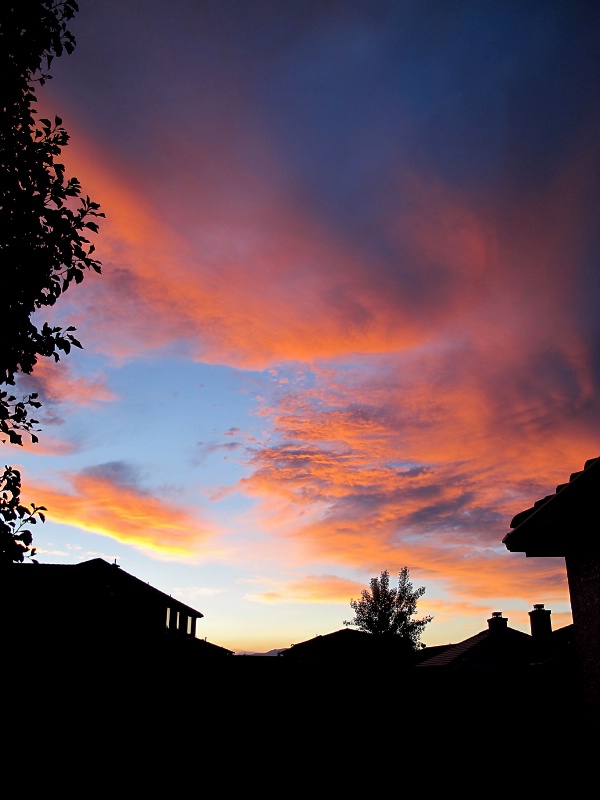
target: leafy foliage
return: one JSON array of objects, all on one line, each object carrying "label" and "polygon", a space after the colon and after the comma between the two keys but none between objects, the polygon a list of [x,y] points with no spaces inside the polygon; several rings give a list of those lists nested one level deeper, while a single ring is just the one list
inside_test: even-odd
[{"label": "leafy foliage", "polygon": [[379,578],[375,577],[370,580],[370,589],[363,590],[359,600],[352,599],[350,604],[356,616],[350,621],[344,621],[344,625],[354,626],[364,631],[379,635],[386,634],[398,635],[409,641],[413,649],[421,648],[420,638],[425,627],[434,617],[429,616],[419,619],[411,619],[416,613],[417,601],[425,592],[425,586],[414,589],[409,577],[409,568],[405,566],[399,571],[398,588],[389,588],[389,571],[382,571]]},{"label": "leafy foliage", "polygon": [[21,504],[20,496],[21,488],[21,479],[20,472],[7,465],[0,479],[0,566],[5,566],[15,562],[23,562],[26,554],[34,561],[35,548],[29,550],[33,539],[31,531],[23,526],[36,524],[38,519],[45,521],[44,511],[46,507],[31,504],[29,508]]},{"label": "leafy foliage", "polygon": [[[36,84],[42,86],[51,77],[48,73],[54,57],[73,52],[76,40],[66,26],[78,10],[76,0],[6,0],[0,4],[0,212],[0,255],[2,259],[2,290],[0,294],[0,439],[22,446],[22,436],[26,431],[36,443],[36,421],[29,412],[42,406],[36,392],[20,398],[2,386],[14,386],[17,373],[31,374],[39,357],[52,357],[57,361],[73,347],[81,347],[72,326],[64,328],[33,320],[35,312],[56,302],[72,283],[80,284],[86,271],[101,272],[101,264],[93,257],[94,247],[87,237],[99,230],[95,218],[104,216],[97,203],[82,195],[78,178],[65,178],[65,167],[58,160],[69,138],[60,118],[36,118]],[[21,474],[7,465],[0,479],[0,565],[20,562],[33,556],[31,531],[26,527],[44,519],[44,507],[31,504],[29,509],[20,503]]]},{"label": "leafy foliage", "polygon": [[13,444],[22,444],[22,439],[21,435],[16,429],[29,432],[34,443],[38,441],[38,437],[33,432],[33,427],[38,421],[28,416],[27,406],[34,408],[38,408],[42,405],[37,399],[37,393],[33,393],[19,400],[15,396],[4,390],[0,390],[0,433],[8,435],[9,441]]},{"label": "leafy foliage", "polygon": [[[0,252],[2,260],[3,282],[0,298],[0,384],[14,385],[17,372],[30,374],[40,356],[58,359],[82,344],[73,336],[74,327],[53,327],[45,322],[38,326],[32,319],[33,313],[45,306],[52,306],[71,284],[82,282],[86,270],[101,271],[101,264],[93,258],[94,248],[87,236],[99,230],[95,218],[104,216],[97,203],[82,195],[78,178],[65,178],[65,166],[57,161],[69,138],[60,119],[36,119],[34,84],[42,85],[51,77],[47,72],[55,56],[74,51],[75,39],[66,26],[79,8],[74,0],[6,0],[0,7],[0,207]],[[29,417],[29,410],[41,406],[35,394],[20,399],[6,391],[0,391],[0,431],[14,444],[22,444],[22,432],[28,432],[37,441],[33,430],[38,421]]]}]

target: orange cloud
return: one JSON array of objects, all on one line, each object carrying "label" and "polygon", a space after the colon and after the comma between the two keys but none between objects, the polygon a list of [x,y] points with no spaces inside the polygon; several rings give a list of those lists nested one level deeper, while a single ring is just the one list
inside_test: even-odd
[{"label": "orange cloud", "polygon": [[66,476],[74,491],[64,492],[43,484],[27,482],[28,494],[48,508],[47,519],[52,522],[73,526],[85,531],[106,536],[122,543],[131,545],[146,552],[164,557],[200,556],[206,553],[206,548],[219,532],[217,527],[199,520],[195,514],[185,508],[150,495],[131,485],[120,483],[108,476],[92,470]]},{"label": "orange cloud", "polygon": [[[563,413],[569,404],[553,395],[536,397],[537,410],[520,415],[519,385],[514,385],[513,415],[501,408],[496,412],[494,366],[486,369],[491,380],[479,386],[463,363],[452,361],[452,347],[421,353],[421,359],[384,357],[377,366],[370,358],[367,369],[315,371],[313,388],[287,387],[277,394],[271,408],[273,433],[268,444],[250,453],[251,475],[241,481],[241,489],[260,498],[264,527],[282,533],[297,550],[297,556],[375,571],[405,564],[445,585],[459,599],[518,597],[527,602],[565,602],[569,598],[562,560],[518,560],[500,544],[512,517],[561,483],[588,458],[600,453],[600,430],[579,430],[576,415]],[[540,423],[544,420],[545,437],[540,437]],[[478,375],[485,375],[486,365],[481,363]]]},{"label": "orange cloud", "polygon": [[112,355],[123,358],[184,342],[196,359],[248,368],[265,368],[281,362],[318,360],[356,353],[395,353],[437,341],[466,337],[479,344],[482,353],[506,365],[516,352],[527,355],[549,344],[551,350],[566,350],[581,380],[590,354],[564,308],[572,300],[591,215],[586,209],[597,158],[584,133],[578,151],[569,154],[540,192],[521,197],[496,189],[474,201],[463,188],[445,183],[433,174],[418,173],[399,156],[390,166],[386,184],[379,189],[382,212],[375,223],[378,246],[349,237],[338,219],[333,224],[308,205],[299,185],[290,179],[266,128],[256,127],[245,134],[253,153],[253,169],[235,159],[236,144],[226,126],[201,149],[187,138],[188,131],[164,130],[164,165],[146,175],[106,150],[92,135],[69,122],[72,139],[65,154],[68,170],[83,178],[86,191],[99,200],[107,214],[97,243],[105,275],[91,275],[64,299],[78,299],[72,313],[85,341]]},{"label": "orange cloud", "polygon": [[252,599],[268,602],[334,603],[343,602],[349,603],[352,597],[360,596],[360,592],[365,587],[355,582],[331,575],[313,576],[309,575],[300,581],[294,581],[282,584],[274,590],[251,596]]},{"label": "orange cloud", "polygon": [[[209,176],[216,184],[199,182],[193,189],[194,205],[188,208],[179,195],[163,197],[159,208],[152,199],[153,191],[145,176],[133,174],[130,167],[112,162],[108,154],[99,160],[97,146],[79,136],[74,137],[67,156],[71,170],[86,177],[86,190],[101,200],[106,216],[98,243],[99,256],[105,265],[104,277],[91,276],[77,291],[79,308],[72,308],[78,328],[94,330],[97,335],[82,337],[112,354],[127,357],[140,350],[164,346],[181,339],[189,341],[196,356],[202,360],[248,367],[264,367],[282,360],[310,361],[354,352],[373,353],[402,350],[428,339],[432,328],[448,319],[454,309],[464,307],[464,280],[453,275],[453,263],[442,268],[452,292],[440,295],[438,280],[427,287],[430,253],[421,254],[415,264],[400,265],[400,277],[387,261],[366,250],[362,252],[326,227],[323,221],[308,214],[304,204],[295,197],[293,186],[285,188],[278,164],[262,152],[264,179],[256,186],[252,177],[232,179],[236,197],[222,198],[226,176]],[[465,210],[465,223],[476,239],[477,219]],[[453,237],[448,232],[447,248],[462,247],[465,236]],[[413,232],[415,253],[420,253],[422,231]],[[418,274],[420,297],[416,303],[412,290]],[[447,207],[457,198],[447,197]]]}]

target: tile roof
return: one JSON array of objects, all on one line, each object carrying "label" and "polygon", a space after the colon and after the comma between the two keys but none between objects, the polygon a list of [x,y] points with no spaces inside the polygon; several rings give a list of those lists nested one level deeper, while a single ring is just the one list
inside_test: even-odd
[{"label": "tile roof", "polygon": [[561,556],[587,554],[600,554],[600,537],[598,533],[598,523],[600,516],[600,456],[586,461],[583,470],[571,474],[568,482],[558,485],[555,493],[536,501],[533,506],[517,514],[510,523],[511,531],[501,540],[510,552],[525,552],[527,556]]},{"label": "tile roof", "polygon": [[516,661],[525,663],[529,660],[532,639],[530,635],[508,627],[500,632],[485,630],[459,643],[449,646],[442,652],[416,665],[416,668],[432,667],[469,668],[491,668],[505,665],[509,661]]}]

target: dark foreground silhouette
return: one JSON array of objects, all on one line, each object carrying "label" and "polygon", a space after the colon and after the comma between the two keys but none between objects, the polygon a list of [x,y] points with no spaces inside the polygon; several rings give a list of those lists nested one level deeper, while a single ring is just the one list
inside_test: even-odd
[{"label": "dark foreground silhouette", "polygon": [[[407,658],[403,648],[367,645],[376,637],[345,629],[278,657],[239,656],[192,636],[195,620],[203,616],[108,563],[90,563],[62,569],[60,589],[51,601],[45,581],[56,569],[14,574],[34,579],[18,599],[5,595],[2,649],[3,722],[12,739],[29,749],[32,738],[70,768],[76,757],[90,771],[119,757],[136,779],[165,770],[173,777],[186,775],[196,764],[218,763],[224,777],[244,759],[267,774],[274,764],[286,764],[289,779],[327,759],[328,768],[351,768],[386,774],[410,762],[415,770],[451,758],[460,772],[496,759],[543,764],[542,771],[564,764],[593,764],[582,756],[597,739],[598,724],[584,705],[575,667],[567,658],[532,661],[529,635],[512,631],[499,613],[491,615],[488,629],[471,638],[468,649],[473,658],[468,666],[464,642],[458,652],[431,647],[432,660],[444,662],[441,667],[425,667],[422,657]],[[34,565],[15,566],[16,570],[38,570]],[[499,642],[512,642],[508,652]],[[32,590],[34,581],[43,591]]]}]

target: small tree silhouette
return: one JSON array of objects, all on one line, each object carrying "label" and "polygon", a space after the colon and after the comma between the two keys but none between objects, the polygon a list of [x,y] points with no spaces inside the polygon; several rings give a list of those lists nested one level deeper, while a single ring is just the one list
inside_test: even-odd
[{"label": "small tree silhouette", "polygon": [[354,620],[344,621],[344,625],[354,626],[364,631],[379,635],[385,634],[398,635],[410,642],[412,649],[421,648],[420,638],[425,627],[434,617],[429,616],[419,619],[412,619],[416,612],[417,601],[425,592],[425,586],[414,589],[409,577],[409,568],[405,566],[399,571],[398,588],[389,588],[389,574],[387,570],[382,571],[379,578],[375,577],[370,580],[370,589],[363,590],[359,600],[351,599],[350,604],[355,614]]}]

